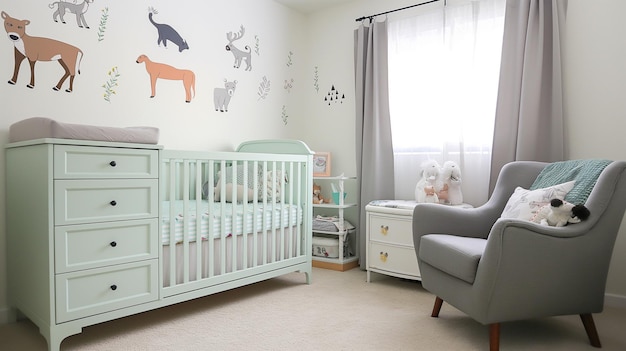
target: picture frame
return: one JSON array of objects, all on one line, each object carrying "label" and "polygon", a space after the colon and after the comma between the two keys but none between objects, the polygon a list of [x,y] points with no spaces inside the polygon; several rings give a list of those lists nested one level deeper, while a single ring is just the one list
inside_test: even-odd
[{"label": "picture frame", "polygon": [[327,177],[331,175],[331,154],[328,152],[315,152],[313,159],[313,176],[322,177]]}]

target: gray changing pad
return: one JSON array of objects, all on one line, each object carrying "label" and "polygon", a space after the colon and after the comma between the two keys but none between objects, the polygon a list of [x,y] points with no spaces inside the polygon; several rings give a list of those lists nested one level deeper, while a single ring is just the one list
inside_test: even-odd
[{"label": "gray changing pad", "polygon": [[9,142],[14,142],[45,138],[51,138],[85,140],[134,143],[149,144],[157,144],[159,136],[159,129],[154,127],[129,127],[123,128],[98,126],[66,123],[61,123],[49,118],[38,117],[34,117],[14,123],[10,126],[9,133]]}]

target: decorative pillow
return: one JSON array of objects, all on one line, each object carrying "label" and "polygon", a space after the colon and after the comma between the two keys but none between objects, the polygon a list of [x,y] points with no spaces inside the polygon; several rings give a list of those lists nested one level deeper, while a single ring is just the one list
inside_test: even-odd
[{"label": "decorative pillow", "polygon": [[557,198],[563,200],[569,191],[574,187],[575,181],[571,181],[549,187],[532,190],[525,189],[521,187],[517,187],[509,199],[500,218],[513,218],[525,220],[530,220],[541,207],[550,203],[550,200]]}]

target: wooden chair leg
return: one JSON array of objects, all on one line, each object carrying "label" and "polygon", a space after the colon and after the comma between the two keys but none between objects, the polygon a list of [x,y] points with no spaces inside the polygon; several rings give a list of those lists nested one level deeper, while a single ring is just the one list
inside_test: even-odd
[{"label": "wooden chair leg", "polygon": [[489,335],[490,351],[499,351],[500,329],[500,323],[494,323],[489,325]]},{"label": "wooden chair leg", "polygon": [[589,339],[591,345],[598,348],[602,347],[593,318],[591,314],[580,314],[580,317],[585,329]]},{"label": "wooden chair leg", "polygon": [[431,317],[438,317],[440,311],[443,303],[443,301],[441,298],[437,297],[436,298],[435,302],[431,315]]}]

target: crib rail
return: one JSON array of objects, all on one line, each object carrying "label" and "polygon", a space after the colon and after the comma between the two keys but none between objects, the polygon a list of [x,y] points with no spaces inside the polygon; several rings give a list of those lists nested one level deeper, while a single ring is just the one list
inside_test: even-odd
[{"label": "crib rail", "polygon": [[160,215],[162,232],[161,241],[162,260],[160,269],[164,296],[218,284],[275,269],[311,262],[311,181],[310,156],[306,155],[235,152],[197,152],[162,150],[160,164]]}]

